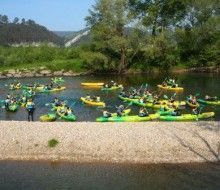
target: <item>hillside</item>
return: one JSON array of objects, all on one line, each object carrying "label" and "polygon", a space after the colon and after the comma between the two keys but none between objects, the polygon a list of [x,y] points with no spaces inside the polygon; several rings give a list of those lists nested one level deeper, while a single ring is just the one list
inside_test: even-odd
[{"label": "hillside", "polygon": [[89,28],[87,28],[77,31],[54,31],[55,34],[63,38],[64,43],[66,47],[75,46],[85,43],[89,43],[91,38],[90,32]]},{"label": "hillside", "polygon": [[[91,33],[89,28],[86,28],[79,31],[71,31],[73,32],[67,31],[54,31],[54,33],[63,38],[65,46],[68,47],[73,46],[77,46],[83,44],[85,44],[91,42]],[[132,29],[133,28],[127,27],[125,29],[125,34],[127,35],[131,35]]]},{"label": "hillside", "polygon": [[20,23],[18,18],[16,21],[11,22],[6,19],[1,19],[6,17],[8,16],[2,15],[4,16],[0,15],[0,45],[9,45],[20,44],[41,43],[52,43],[58,45],[64,44],[63,43],[63,39],[47,29],[47,28],[38,24],[31,20],[24,21],[26,20],[22,19]]},{"label": "hillside", "polygon": [[75,32],[71,31],[53,31],[53,33],[54,33],[58,36],[64,38],[69,35]]}]

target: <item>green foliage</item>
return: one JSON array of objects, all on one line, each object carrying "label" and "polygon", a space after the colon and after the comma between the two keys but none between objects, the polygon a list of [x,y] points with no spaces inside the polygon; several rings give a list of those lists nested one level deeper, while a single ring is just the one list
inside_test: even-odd
[{"label": "green foliage", "polygon": [[[220,35],[219,28],[220,22],[219,11],[218,7],[220,6],[219,1],[215,0],[202,0],[194,1],[188,0],[184,1],[180,0],[151,0],[147,1],[143,0],[98,0],[92,10],[90,10],[90,16],[86,18],[87,24],[91,27],[93,47],[93,52],[100,52],[108,58],[108,64],[96,64],[95,69],[102,69],[117,70],[124,69],[134,68],[144,70],[148,70],[152,67],[167,69],[185,65],[189,67],[195,67],[219,65],[220,53],[219,54]],[[136,27],[126,34],[127,25],[131,26],[135,23]],[[123,59],[124,63],[121,64]]]},{"label": "green foliage", "polygon": [[75,48],[65,48],[51,47],[44,45],[37,47],[1,47],[0,45],[0,60],[1,70],[12,69],[16,69],[27,68],[36,69],[36,70],[43,66],[52,71],[57,71],[64,70],[68,71],[71,70],[75,72],[81,72],[85,70],[83,64],[84,60],[81,59],[79,53],[82,51]]},{"label": "green foliage", "polygon": [[97,52],[82,52],[80,55],[80,57],[83,61],[84,59],[84,65],[90,70],[97,70],[95,71],[102,70],[107,70],[108,68],[108,59],[104,54]]},{"label": "green foliage", "polygon": [[59,141],[55,139],[52,139],[48,141],[48,145],[51,149],[52,148],[56,147],[59,143]]}]

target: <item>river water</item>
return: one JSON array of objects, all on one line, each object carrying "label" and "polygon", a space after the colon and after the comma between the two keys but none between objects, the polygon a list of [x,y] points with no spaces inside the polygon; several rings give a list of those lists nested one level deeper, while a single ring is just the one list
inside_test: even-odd
[{"label": "river water", "polygon": [[[104,92],[99,89],[93,89],[85,88],[81,87],[80,82],[108,82],[112,80],[124,85],[127,90],[131,87],[138,87],[145,83],[149,84],[150,88],[154,91],[158,90],[156,85],[161,83],[167,76],[176,77],[178,80],[179,85],[184,87],[184,93],[178,93],[177,98],[179,100],[185,100],[185,97],[190,94],[196,94],[198,93],[202,96],[208,94],[212,96],[216,96],[220,97],[220,75],[212,74],[184,73],[181,74],[174,74],[170,75],[166,74],[140,74],[124,75],[120,76],[116,75],[95,75],[75,77],[65,77],[67,90],[58,93],[48,94],[37,94],[35,101],[37,108],[35,112],[35,120],[38,120],[40,116],[45,114],[50,111],[49,107],[46,107],[45,104],[50,102],[56,97],[57,97],[63,100],[68,100],[68,104],[73,107],[76,116],[78,121],[93,121],[102,114],[101,110],[98,108],[92,107],[85,105],[80,102],[80,97],[84,96],[88,93],[95,95],[99,95],[106,103],[109,111],[115,111],[115,105],[119,105],[123,103],[117,98],[119,91],[109,92]],[[7,113],[4,109],[0,109],[0,120],[27,120],[27,114],[24,109],[20,108],[18,112],[14,113]],[[15,80],[13,79],[0,79],[0,99],[4,99],[7,93],[9,92],[8,87],[4,86]],[[42,84],[49,84],[50,78],[42,78],[26,78],[18,79],[24,84],[38,82]],[[202,111],[214,111],[216,114],[215,118],[210,120],[220,120],[220,106],[206,106]],[[132,105],[132,114],[137,114],[138,108]],[[187,109],[183,112],[187,113],[191,113],[191,109]],[[149,111],[153,113],[155,111],[150,109]],[[16,94],[20,92],[12,92]],[[171,95],[171,93],[167,93],[165,94]]]},{"label": "river water", "polygon": [[53,163],[45,162],[27,162],[5,161],[0,163],[0,189],[4,190],[79,190],[138,190],[190,190],[220,190],[220,163],[212,164],[205,163],[201,164],[164,164],[142,165],[96,164]]}]

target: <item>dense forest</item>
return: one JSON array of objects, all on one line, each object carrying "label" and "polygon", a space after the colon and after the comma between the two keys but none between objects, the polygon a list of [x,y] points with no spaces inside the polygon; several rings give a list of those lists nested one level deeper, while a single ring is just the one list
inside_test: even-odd
[{"label": "dense forest", "polygon": [[[4,47],[0,48],[0,64],[6,67],[13,67],[21,64],[48,63],[52,63],[57,62],[65,68],[65,62],[72,63],[87,70],[102,71],[112,71],[120,73],[130,70],[148,71],[152,68],[167,69],[174,68],[183,68],[213,66],[220,66],[220,4],[219,0],[97,0],[95,4],[91,8],[88,15],[85,19],[87,26],[90,30],[89,40],[77,46],[66,48],[62,46],[56,47],[48,47],[45,44],[40,47],[20,47],[16,48],[8,47]],[[30,28],[24,31],[20,29],[15,32],[13,36],[20,36],[9,39],[12,43],[23,36],[32,39],[46,39],[50,39],[58,43],[60,39],[52,34],[44,37],[36,35],[41,33],[36,31],[36,27],[46,31],[46,28],[40,26],[29,20],[18,22],[17,18],[11,23],[1,16],[0,25],[7,29],[0,29],[0,41],[7,39],[8,32],[1,32],[5,30],[14,31],[8,28],[12,27]],[[26,32],[34,33],[29,37]],[[73,64],[70,68],[74,68]]]},{"label": "dense forest", "polygon": [[48,30],[47,29],[47,28],[36,23],[32,20],[27,20],[23,19],[19,20],[20,19],[16,17],[13,21],[10,21],[6,15],[0,15],[0,44],[2,45],[26,43],[33,43],[50,42],[54,44],[61,45],[62,43],[62,38],[59,37],[52,32]]}]

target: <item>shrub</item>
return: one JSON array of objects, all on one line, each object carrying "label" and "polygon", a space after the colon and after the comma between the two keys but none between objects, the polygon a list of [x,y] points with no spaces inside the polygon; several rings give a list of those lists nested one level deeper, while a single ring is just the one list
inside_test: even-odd
[{"label": "shrub", "polygon": [[59,143],[59,141],[55,139],[52,139],[48,141],[48,145],[51,149],[52,148],[56,147]]},{"label": "shrub", "polygon": [[108,59],[104,54],[97,52],[82,52],[80,55],[80,57],[83,61],[85,67],[91,70],[104,70],[108,68]]}]

